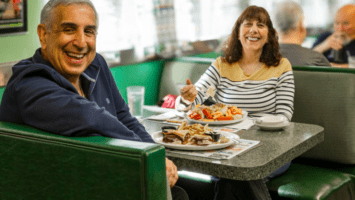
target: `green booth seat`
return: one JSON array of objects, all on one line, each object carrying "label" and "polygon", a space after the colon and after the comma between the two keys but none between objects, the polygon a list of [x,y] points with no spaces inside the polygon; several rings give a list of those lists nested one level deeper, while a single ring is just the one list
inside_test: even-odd
[{"label": "green booth seat", "polygon": [[221,52],[209,52],[207,53],[199,54],[188,56],[191,57],[206,58],[213,58],[215,59],[223,55],[222,54]]},{"label": "green booth seat", "polygon": [[92,137],[66,137],[52,134],[27,126],[4,122],[0,122],[0,195],[1,200],[17,200],[21,199],[32,200],[44,199],[67,200],[152,200],[165,200],[167,196],[165,162],[165,149],[161,145],[107,138],[98,136]]},{"label": "green booth seat", "polygon": [[287,171],[281,176],[273,179],[267,183],[272,199],[277,200],[291,199],[296,200],[349,200],[355,198],[355,190],[354,184],[355,176],[337,171],[334,170],[298,164],[293,163]]},{"label": "green booth seat", "polygon": [[145,100],[144,105],[154,105],[158,102],[159,98],[158,99],[159,92],[158,88],[160,87],[160,81],[162,70],[164,66],[165,62],[164,60],[159,60],[155,61],[152,61],[120,66],[110,68],[111,71],[117,86],[123,98],[127,103],[127,93],[126,88],[129,86],[145,86]]},{"label": "green booth seat", "polygon": [[2,99],[2,97],[6,87],[0,87],[0,103]]}]

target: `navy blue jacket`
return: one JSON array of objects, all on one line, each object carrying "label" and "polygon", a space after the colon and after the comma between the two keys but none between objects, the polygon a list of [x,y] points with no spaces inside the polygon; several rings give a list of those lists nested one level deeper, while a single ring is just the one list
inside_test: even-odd
[{"label": "navy blue jacket", "polygon": [[[344,48],[344,51],[342,52],[342,56],[344,60],[344,63],[348,63],[348,56],[346,52],[348,51],[349,52],[351,56],[355,56],[355,40],[352,40],[351,42],[347,44]],[[321,34],[314,43],[312,48],[313,48],[327,39],[332,33],[330,32],[326,32],[322,34]],[[334,58],[331,55],[331,50],[329,50],[324,52],[323,51],[323,55],[327,58],[329,62],[334,62]]]},{"label": "navy blue jacket", "polygon": [[127,140],[150,142],[154,143],[151,137],[137,119],[131,116],[128,106],[120,94],[105,60],[101,55],[97,54],[94,60],[81,76],[82,87],[87,98],[80,96],[72,84],[56,71],[53,66],[42,58],[39,48],[35,53],[33,57],[21,61],[13,67],[13,74],[8,83],[4,92],[0,108],[0,121],[4,121],[28,125],[52,133],[65,136],[89,136],[96,135]]}]

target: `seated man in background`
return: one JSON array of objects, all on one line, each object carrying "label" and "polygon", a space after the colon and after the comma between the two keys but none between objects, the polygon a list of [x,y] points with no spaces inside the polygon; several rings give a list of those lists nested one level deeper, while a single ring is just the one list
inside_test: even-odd
[{"label": "seated man in background", "polygon": [[302,47],[301,45],[306,37],[307,33],[306,29],[304,25],[304,15],[302,9],[298,3],[290,1],[276,3],[275,8],[272,12],[272,20],[275,27],[279,35],[280,48],[280,52],[282,56],[288,59],[293,66],[301,66],[305,65],[312,66],[330,66],[330,64],[323,54],[320,53],[307,48]]},{"label": "seated man in background", "polygon": [[333,26],[335,32],[327,32],[320,35],[313,45],[313,49],[318,52],[323,53],[331,63],[332,66],[337,67],[348,67],[348,55],[355,56],[355,4],[347,4],[339,9],[336,14]]},{"label": "seated man in background", "polygon": [[[117,88],[112,75],[103,57],[96,53],[96,40],[98,25],[98,15],[93,4],[90,0],[51,0],[43,8],[41,14],[41,23],[36,27],[41,46],[32,57],[21,61],[13,67],[13,75],[9,81],[3,96],[0,108],[0,121],[4,121],[32,126],[51,133],[70,137],[99,135],[107,137],[143,142],[154,143],[153,139],[146,131],[142,124],[130,114],[129,109]],[[178,178],[177,169],[172,161],[166,158],[166,167],[167,177],[173,196],[179,199],[188,199],[187,195],[183,189],[174,186]],[[169,190],[167,195],[171,197]]]}]

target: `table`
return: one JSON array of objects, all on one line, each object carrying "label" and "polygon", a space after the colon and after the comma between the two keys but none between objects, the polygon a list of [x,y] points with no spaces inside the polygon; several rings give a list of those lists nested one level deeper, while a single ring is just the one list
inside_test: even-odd
[{"label": "table", "polygon": [[[239,180],[256,180],[264,178],[288,162],[299,156],[324,140],[324,128],[317,125],[298,123],[292,123],[282,131],[264,131],[255,126],[248,130],[242,130],[237,133],[241,139],[257,140],[261,141],[261,145],[228,160],[221,160],[192,156],[179,154],[167,151],[166,154],[175,164],[179,170],[185,170],[193,172],[201,173],[224,178]],[[142,122],[150,134],[161,130],[161,126],[166,125],[160,122],[151,120],[146,120]]]}]

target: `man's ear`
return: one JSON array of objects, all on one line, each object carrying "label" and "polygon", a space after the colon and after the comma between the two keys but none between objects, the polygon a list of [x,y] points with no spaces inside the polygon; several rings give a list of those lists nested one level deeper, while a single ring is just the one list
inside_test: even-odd
[{"label": "man's ear", "polygon": [[298,26],[301,33],[306,33],[306,29],[302,20],[299,21],[299,26]]},{"label": "man's ear", "polygon": [[46,49],[47,45],[46,40],[48,33],[46,26],[43,24],[39,24],[37,28],[37,32],[41,45],[42,49]]}]

